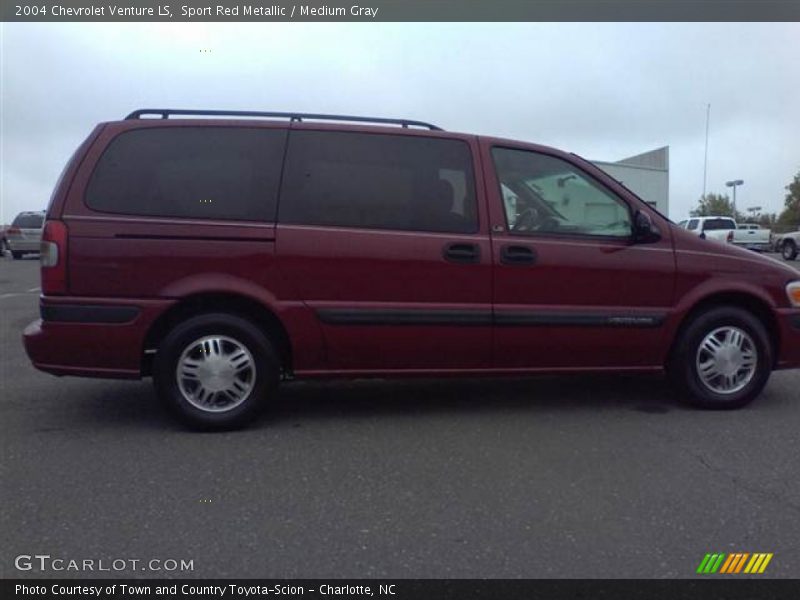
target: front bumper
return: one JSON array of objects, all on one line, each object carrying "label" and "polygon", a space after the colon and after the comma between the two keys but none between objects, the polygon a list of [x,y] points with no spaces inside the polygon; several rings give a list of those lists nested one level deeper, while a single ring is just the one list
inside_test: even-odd
[{"label": "front bumper", "polygon": [[796,309],[779,309],[776,316],[778,325],[779,343],[778,354],[776,364],[776,368],[780,369],[791,368],[800,368],[800,310]]},{"label": "front bumper", "polygon": [[167,300],[121,300],[43,297],[41,301],[42,318],[30,323],[23,332],[23,340],[26,352],[37,369],[56,375],[71,375],[108,378],[140,378],[145,338],[153,323],[174,302]]}]

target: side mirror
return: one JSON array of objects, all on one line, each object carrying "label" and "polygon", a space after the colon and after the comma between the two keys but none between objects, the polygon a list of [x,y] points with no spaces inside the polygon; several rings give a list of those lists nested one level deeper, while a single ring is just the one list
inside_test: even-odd
[{"label": "side mirror", "polygon": [[661,239],[661,234],[657,227],[653,222],[649,214],[642,211],[637,211],[634,216],[633,235],[635,243],[652,243]]}]

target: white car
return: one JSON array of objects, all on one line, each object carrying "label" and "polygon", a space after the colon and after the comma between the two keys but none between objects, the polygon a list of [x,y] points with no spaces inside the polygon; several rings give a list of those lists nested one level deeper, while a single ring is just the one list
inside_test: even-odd
[{"label": "white car", "polygon": [[42,233],[45,217],[45,211],[38,211],[34,212],[22,212],[16,217],[6,232],[5,236],[6,240],[6,244],[14,259],[21,259],[25,254],[34,253],[39,253],[40,249]]},{"label": "white car", "polygon": [[737,224],[733,218],[725,216],[704,216],[702,217],[692,217],[686,221],[684,227],[702,238],[714,240],[722,242],[733,241],[733,234],[737,229]]},{"label": "white car", "polygon": [[761,251],[767,251],[771,249],[771,230],[764,228],[757,224],[749,223],[740,223],[737,228],[733,233],[733,237],[730,241],[735,244],[752,250]]},{"label": "white car", "polygon": [[706,216],[704,217],[695,217],[679,222],[679,226],[692,232],[702,238],[731,243],[739,246],[758,251],[765,251],[771,249],[771,231],[753,223],[747,223],[737,224],[733,218],[726,216]]},{"label": "white car", "polygon": [[785,260],[795,260],[800,252],[800,230],[781,234],[776,234],[773,238],[773,244],[776,251],[780,252]]}]

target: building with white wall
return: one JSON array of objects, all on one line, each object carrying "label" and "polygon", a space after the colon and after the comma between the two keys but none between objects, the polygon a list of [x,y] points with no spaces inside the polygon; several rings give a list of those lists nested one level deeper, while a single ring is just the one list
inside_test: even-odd
[{"label": "building with white wall", "polygon": [[669,212],[669,146],[657,149],[614,162],[593,161],[594,164],[622,183],[664,215],[668,216]]}]

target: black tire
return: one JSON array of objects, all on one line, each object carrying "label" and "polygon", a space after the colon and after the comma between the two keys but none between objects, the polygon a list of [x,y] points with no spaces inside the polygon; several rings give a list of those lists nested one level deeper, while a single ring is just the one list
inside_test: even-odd
[{"label": "black tire", "polygon": [[781,254],[785,260],[796,260],[798,253],[798,248],[793,240],[787,240],[782,243]]},{"label": "black tire", "polygon": [[12,251],[11,253],[14,260],[21,260],[24,255],[24,253],[16,251]]},{"label": "black tire", "polygon": [[6,249],[6,244],[5,239],[0,239],[0,257],[4,257]]},{"label": "black tire", "polygon": [[[766,384],[773,366],[773,347],[764,324],[750,312],[740,308],[724,306],[710,309],[693,317],[691,322],[685,327],[676,341],[668,368],[668,373],[680,392],[683,401],[695,407],[707,409],[735,409],[746,405],[759,395]],[[734,327],[746,333],[754,345],[757,354],[755,371],[749,381],[740,390],[718,394],[704,383],[698,371],[697,360],[701,344],[708,335],[722,327]]]},{"label": "black tire", "polygon": [[[182,422],[191,428],[203,430],[227,430],[240,427],[255,419],[274,395],[279,381],[280,363],[277,355],[269,341],[259,327],[252,322],[236,315],[224,313],[209,313],[192,317],[176,326],[165,336],[160,345],[153,364],[153,380],[159,398]],[[208,336],[222,336],[239,344],[248,350],[253,360],[253,371],[248,373],[251,387],[241,402],[232,408],[213,412],[199,408],[184,395],[178,382],[177,367],[182,354],[197,341]],[[225,400],[231,400],[226,396],[221,396]]]}]

